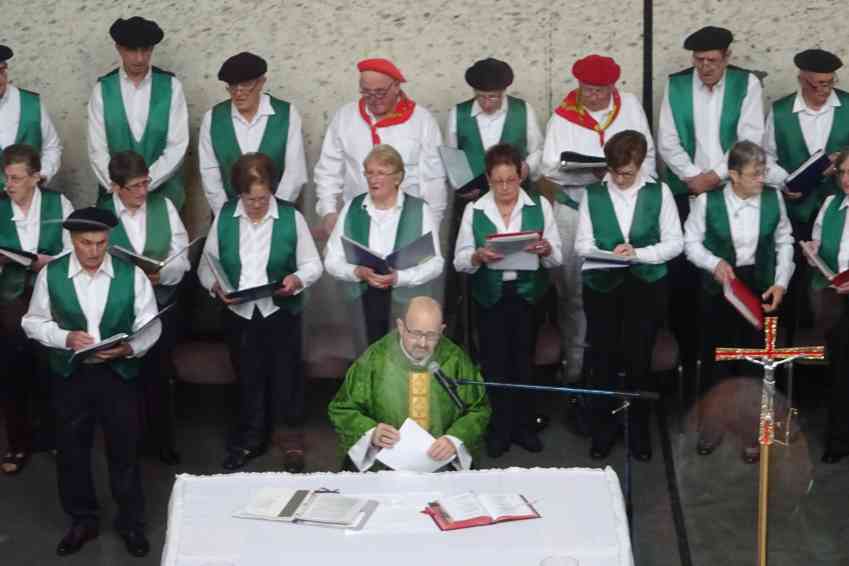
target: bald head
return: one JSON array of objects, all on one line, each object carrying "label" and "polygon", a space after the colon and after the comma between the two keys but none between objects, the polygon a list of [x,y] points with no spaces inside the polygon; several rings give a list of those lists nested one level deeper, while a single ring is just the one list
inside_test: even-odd
[{"label": "bald head", "polygon": [[403,322],[400,318],[397,322],[399,331],[406,351],[417,360],[423,360],[430,356],[438,343],[444,328],[441,305],[430,297],[420,296],[414,298],[410,301]]}]

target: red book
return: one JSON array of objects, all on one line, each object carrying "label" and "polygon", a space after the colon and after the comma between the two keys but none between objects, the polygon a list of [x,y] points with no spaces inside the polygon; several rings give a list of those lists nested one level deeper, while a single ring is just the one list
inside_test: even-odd
[{"label": "red book", "polygon": [[504,522],[538,518],[542,517],[527,500],[521,494],[477,494],[470,491],[429,503],[424,512],[433,518],[438,527],[444,531],[461,529]]},{"label": "red book", "polygon": [[764,314],[761,298],[753,293],[740,279],[733,278],[723,286],[725,299],[733,305],[742,316],[754,326],[759,329],[763,329],[765,315]]},{"label": "red book", "polygon": [[812,265],[817,268],[828,281],[835,287],[839,287],[849,282],[849,270],[836,274],[831,270],[823,259],[818,255],[818,251],[813,242],[800,242],[800,246]]}]

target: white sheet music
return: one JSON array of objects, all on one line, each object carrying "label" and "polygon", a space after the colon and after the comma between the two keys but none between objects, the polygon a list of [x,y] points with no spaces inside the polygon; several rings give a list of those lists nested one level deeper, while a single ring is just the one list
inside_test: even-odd
[{"label": "white sheet music", "polygon": [[382,450],[376,455],[377,460],[391,468],[397,470],[424,472],[433,472],[449,463],[452,459],[441,461],[434,460],[428,456],[427,452],[435,441],[434,437],[414,420],[407,418],[400,429],[400,440],[391,448]]}]

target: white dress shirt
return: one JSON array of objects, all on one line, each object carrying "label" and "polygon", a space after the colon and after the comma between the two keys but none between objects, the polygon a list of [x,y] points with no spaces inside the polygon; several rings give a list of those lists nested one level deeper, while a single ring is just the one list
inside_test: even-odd
[{"label": "white dress shirt", "polygon": [[[147,232],[146,228],[147,212],[147,202],[135,211],[132,211],[126,207],[119,196],[115,194],[114,199],[116,215],[122,224],[134,251],[139,254],[143,253],[146,243]],[[188,234],[171,199],[165,198],[169,224],[171,231],[171,238],[168,253],[168,258],[188,245]],[[183,253],[160,270],[160,277],[159,284],[165,286],[177,285],[182,279],[185,273],[190,270],[190,264],[187,253]]]},{"label": "white dress shirt", "polygon": [[[693,71],[693,114],[695,145],[694,159],[690,158],[680,140],[675,124],[669,99],[669,84],[667,83],[662,101],[658,127],[658,150],[665,164],[682,180],[713,170],[722,180],[728,178],[727,161],[727,153],[722,151],[719,134],[726,75],[711,89],[701,81],[697,72]],[[757,77],[749,73],[747,91],[742,104],[740,116],[737,126],[737,141],[749,140],[757,144],[762,144],[764,128],[764,119],[761,84]]]},{"label": "white dress shirt", "polygon": [[[367,183],[363,172],[364,160],[373,147],[370,128],[359,112],[358,102],[354,101],[341,107],[334,116],[325,135],[320,156],[314,171],[317,199],[317,213],[322,216],[339,211],[338,197],[342,195],[343,205],[359,194],[367,192]],[[447,200],[447,188],[444,169],[437,149],[442,143],[442,135],[435,119],[427,109],[417,104],[411,117],[405,123],[376,129],[382,143],[390,145],[399,152],[404,162],[405,175],[400,189],[424,200],[431,206],[434,224],[438,227],[445,212]],[[377,121],[371,115],[372,123]]]},{"label": "white dress shirt", "polygon": [[[41,173],[48,182],[54,177],[60,166],[63,147],[53,124],[45,107],[44,98],[40,96],[41,116],[41,135],[42,139],[41,160]],[[20,122],[20,90],[12,84],[7,84],[6,90],[0,98],[0,150],[15,143]]]},{"label": "white dress shirt", "polygon": [[[271,199],[268,211],[260,221],[255,223],[248,217],[240,199],[232,216],[239,218],[239,249],[241,268],[238,289],[245,289],[270,283],[266,271],[272,243],[273,222],[278,218],[278,207],[276,199]],[[294,274],[301,282],[303,286],[299,293],[318,280],[323,271],[322,263],[311,234],[301,213],[295,209],[295,220],[297,235],[296,260],[297,270]],[[251,319],[255,307],[259,309],[261,315],[266,318],[280,309],[273,301],[273,297],[266,297],[258,300],[228,305],[229,310],[246,319]],[[219,259],[218,221],[220,216],[216,216],[209,231],[203,252]],[[216,279],[206,261],[201,261],[198,270],[198,274],[201,284],[207,289],[211,291]]]},{"label": "white dress shirt", "polygon": [[[295,106],[290,103],[288,128],[285,157],[285,169],[276,190],[276,197],[294,203],[299,196],[303,186],[308,181],[302,133],[302,120]],[[211,136],[212,108],[204,115],[201,125],[199,137],[199,165],[204,192],[213,214],[217,215],[228,199],[221,176],[220,166],[215,153]],[[250,122],[231,104],[231,114],[237,143],[243,154],[258,151],[261,144],[269,117],[275,114],[268,94],[263,94],[260,99],[259,109]]]},{"label": "white dress shirt", "polygon": [[[680,220],[672,193],[665,184],[661,184],[662,201],[659,217],[660,239],[658,243],[640,248],[635,248],[636,257],[640,262],[650,264],[662,264],[678,256],[683,250],[684,244]],[[624,238],[624,243],[628,243],[639,194],[647,181],[644,177],[637,179],[631,188],[623,190],[613,181],[608,173],[602,182],[606,184],[612,203],[615,215]],[[583,199],[579,208],[579,216],[575,248],[578,255],[585,256],[593,252],[600,251],[595,242],[593,222],[587,199]]]},{"label": "white dress shirt", "polygon": [[[753,265],[759,237],[761,194],[744,200],[737,196],[728,182],[722,190],[729,217],[729,224],[737,263],[731,268]],[[704,193],[691,201],[691,212],[685,224],[685,251],[687,259],[696,266],[713,273],[721,259],[705,248],[704,243],[706,224],[706,211],[708,194]],[[793,259],[793,246],[794,240],[783,197],[778,193],[780,219],[774,234],[776,257],[775,284],[787,288],[795,267]]]},{"label": "white dress shirt", "polygon": [[[178,172],[186,153],[189,140],[188,112],[185,97],[180,81],[174,76],[171,77],[172,90],[166,146],[162,154],[153,164],[149,164],[152,191],[156,189]],[[95,86],[88,104],[88,149],[91,166],[101,186],[111,193],[111,186],[108,168],[110,157],[105,126],[103,101],[100,81]],[[146,129],[149,111],[152,81],[152,68],[137,87],[128,77],[122,66],[119,70],[120,88],[126,115],[133,138],[137,141],[141,140]]]},{"label": "white dress shirt", "polygon": [[[522,211],[525,206],[537,206],[524,190],[520,188],[517,202],[512,211],[509,222],[505,224],[496,204],[492,190],[475,201],[467,204],[464,210],[455,248],[454,267],[459,272],[474,274],[480,269],[480,265],[474,265],[471,259],[477,248],[473,230],[473,218],[475,210],[481,210],[496,227],[496,233],[507,233],[520,232],[522,228]],[[545,257],[540,257],[541,265],[549,269],[562,264],[561,241],[551,206],[547,199],[540,198],[544,225],[543,236],[551,245],[551,253]],[[511,281],[517,279],[518,275],[516,271],[504,270],[502,274],[502,281]]]},{"label": "white dress shirt", "polygon": [[[505,122],[509,103],[505,97],[500,108],[491,114],[484,113],[476,99],[473,103],[471,109],[471,115],[476,121],[484,151],[499,143]],[[525,102],[525,106],[527,110],[526,123],[527,156],[525,160],[529,169],[531,179],[537,179],[540,174],[539,170],[542,154],[543,138],[535,112],[529,103]],[[451,147],[458,147],[457,132],[457,105],[451,108],[448,116],[447,145]]]},{"label": "white dress shirt", "polygon": [[[837,261],[837,273],[841,273],[849,268],[849,222],[845,222],[839,246]],[[825,200],[816,218],[812,232],[812,239],[821,242],[824,215],[835,195],[830,195]],[[838,210],[843,210],[849,207],[849,199],[844,199]]]},{"label": "white dress shirt", "polygon": [[[110,285],[114,277],[112,259],[108,252],[99,267],[93,274],[83,269],[73,251],[69,251],[70,259],[67,276],[72,279],[79,303],[87,322],[87,329],[76,329],[85,331],[97,342],[109,337],[100,335],[100,324],[106,305]],[[21,324],[27,336],[50,348],[67,349],[67,338],[71,331],[61,329],[52,317],[50,298],[47,281],[47,268],[41,270],[37,278],[28,311],[23,318]],[[134,305],[134,321],[132,330],[136,331],[156,316],[158,310],[152,286],[144,272],[139,267],[133,267],[135,296]],[[143,332],[135,336],[129,343],[133,351],[132,357],[141,357],[155,344],[161,333],[161,324],[158,320]]]},{"label": "white dress shirt", "polygon": [[[553,112],[547,126],[541,164],[542,175],[565,187],[569,196],[578,202],[582,201],[585,186],[598,182],[594,174],[588,171],[561,171],[561,152],[570,151],[592,156],[605,157],[598,133],[573,123]],[[646,137],[648,148],[641,170],[644,177],[656,177],[655,150],[651,130],[642,106],[637,98],[631,93],[620,92],[621,105],[619,114],[605,131],[605,142],[623,130],[636,130]],[[613,97],[606,109],[589,113],[601,125],[613,110]]]},{"label": "white dress shirt", "polygon": [[[793,106],[792,111],[798,118],[799,123],[808,152],[812,155],[817,151],[825,149],[832,127],[835,109],[841,106],[840,100],[833,90],[825,103],[819,110],[813,110],[808,106],[800,92],[797,92]],[[765,183],[782,188],[789,172],[778,164],[778,153],[775,135],[774,106],[768,114],[763,141],[763,146],[768,158],[768,168]]]},{"label": "white dress shirt", "polygon": [[[370,194],[365,195],[362,205],[370,218],[369,239],[367,247],[385,256],[393,252],[397,232],[405,197],[404,191],[399,191],[395,205],[388,209],[379,209],[374,205]],[[433,257],[414,267],[397,271],[397,280],[396,287],[408,287],[420,285],[435,279],[444,271],[444,261],[440,249],[438,231],[435,227],[430,207],[424,202],[422,213],[422,234],[431,233],[435,252]],[[341,238],[344,233],[344,227],[351,202],[347,202],[344,207],[329,239],[325,253],[325,263],[328,273],[340,280],[351,282],[357,282],[361,280],[353,273],[357,266],[347,262]]]}]

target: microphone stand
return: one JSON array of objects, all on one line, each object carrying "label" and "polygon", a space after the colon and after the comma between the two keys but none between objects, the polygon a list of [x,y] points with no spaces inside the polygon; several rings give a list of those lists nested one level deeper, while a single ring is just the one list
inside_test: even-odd
[{"label": "microphone stand", "polygon": [[603,397],[610,397],[622,400],[622,405],[612,411],[612,415],[624,410],[624,444],[625,448],[624,491],[626,514],[629,524],[629,530],[633,530],[633,510],[631,494],[632,484],[629,415],[629,408],[632,400],[646,400],[655,401],[660,399],[660,395],[654,392],[642,391],[627,391],[596,389],[589,389],[559,386],[551,386],[467,380],[448,377],[450,381],[456,384],[464,384],[482,386],[497,389],[519,390]]}]

